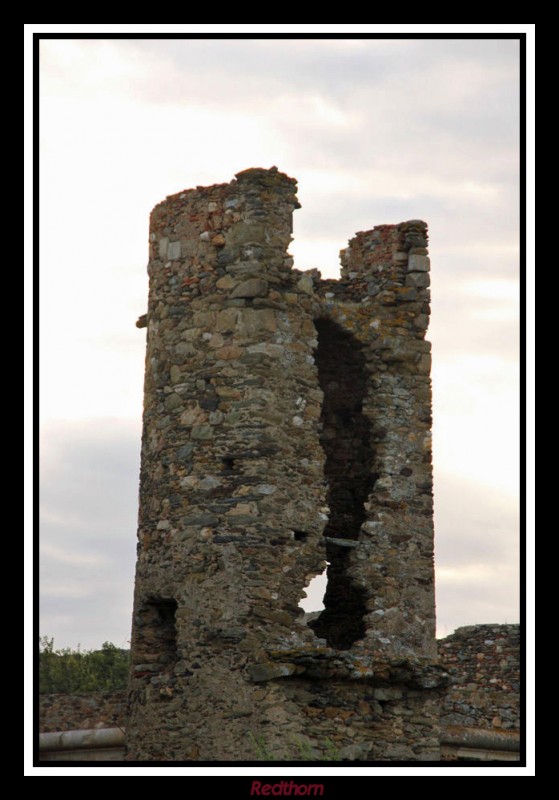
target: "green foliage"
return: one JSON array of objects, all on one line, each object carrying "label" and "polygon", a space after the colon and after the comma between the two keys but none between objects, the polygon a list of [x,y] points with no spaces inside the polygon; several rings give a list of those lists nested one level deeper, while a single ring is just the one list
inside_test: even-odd
[{"label": "green foliage", "polygon": [[263,761],[274,761],[276,760],[272,753],[268,749],[265,740],[264,736],[260,735],[255,735],[251,732],[249,732],[249,736],[256,751],[257,759]]},{"label": "green foliage", "polygon": [[300,739],[295,739],[294,743],[298,751],[300,760],[307,761],[340,761],[342,760],[339,752],[330,739],[325,739],[324,746],[326,752],[323,756],[317,757],[316,753],[313,749],[309,741],[304,741]]},{"label": "green foliage", "polygon": [[342,756],[337,748],[330,739],[325,740],[326,755],[320,760],[327,761],[342,761]]},{"label": "green foliage", "polygon": [[108,642],[103,643],[101,650],[81,651],[79,644],[76,650],[69,648],[54,650],[54,639],[42,635],[39,639],[39,693],[65,693],[104,691],[126,688],[129,665],[129,651],[118,648],[113,644]]},{"label": "green foliage", "polygon": [[[330,739],[325,740],[324,744],[325,754],[321,756],[317,756],[317,751],[313,749],[309,741],[296,738],[291,739],[293,753],[292,760],[329,762],[342,760],[340,753]],[[277,759],[268,748],[264,736],[260,734],[256,735],[252,732],[248,732],[249,737],[254,747],[258,761],[276,761]]]}]

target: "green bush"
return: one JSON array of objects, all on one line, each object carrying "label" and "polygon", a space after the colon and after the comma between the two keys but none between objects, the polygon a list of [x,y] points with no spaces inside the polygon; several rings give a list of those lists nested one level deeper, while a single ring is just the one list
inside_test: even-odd
[{"label": "green bush", "polygon": [[39,640],[39,693],[67,693],[120,690],[126,687],[129,665],[129,651],[121,649],[109,642],[103,643],[101,650],[81,651],[79,644],[76,650],[69,648],[54,650],[54,639],[42,635]]}]

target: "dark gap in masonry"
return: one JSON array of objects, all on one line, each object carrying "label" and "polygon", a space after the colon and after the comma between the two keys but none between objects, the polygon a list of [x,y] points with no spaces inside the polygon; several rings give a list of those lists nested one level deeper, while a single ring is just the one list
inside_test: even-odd
[{"label": "dark gap in masonry", "polygon": [[[320,319],[315,322],[318,338],[318,345],[315,356],[320,386],[324,394],[321,415],[320,441],[326,457],[324,471],[328,486],[327,499],[330,515],[323,534],[330,539],[356,540],[366,516],[364,505],[374,485],[375,477],[372,472],[373,456],[371,441],[370,422],[362,410],[367,388],[368,377],[361,345],[355,337],[330,320]],[[325,609],[311,626],[317,636],[326,639],[329,646],[341,650],[349,649],[353,643],[364,636],[366,607],[364,590],[356,585],[348,573],[351,549],[328,541],[326,548],[326,558],[329,563],[324,601]]]},{"label": "dark gap in masonry", "polygon": [[177,602],[172,598],[149,597],[141,606],[137,618],[135,653],[135,665],[145,664],[147,669],[153,674],[168,672],[173,668],[178,658],[177,649],[177,641],[176,620]]}]

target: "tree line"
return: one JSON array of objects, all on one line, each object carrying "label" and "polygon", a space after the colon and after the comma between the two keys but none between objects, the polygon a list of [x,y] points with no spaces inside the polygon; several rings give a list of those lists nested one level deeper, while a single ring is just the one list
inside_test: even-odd
[{"label": "tree line", "polygon": [[100,650],[82,650],[78,644],[77,649],[68,648],[54,649],[54,639],[42,635],[39,639],[39,655],[38,660],[39,694],[108,691],[126,688],[129,665],[129,650],[120,648],[109,642],[104,642]]}]

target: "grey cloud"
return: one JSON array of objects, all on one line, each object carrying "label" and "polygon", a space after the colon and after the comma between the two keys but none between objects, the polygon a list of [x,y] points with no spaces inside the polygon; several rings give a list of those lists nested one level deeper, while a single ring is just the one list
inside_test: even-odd
[{"label": "grey cloud", "polygon": [[[129,97],[156,106],[195,107],[273,121],[273,125],[297,164],[322,162],[327,169],[337,169],[344,164],[359,168],[406,169],[445,172],[449,177],[485,174],[510,181],[517,143],[517,43],[494,40],[365,40],[355,45],[329,40],[121,40],[117,48],[130,59],[130,69],[117,78]],[[316,97],[333,104],[343,113],[351,114],[350,130],[332,128],[306,110],[304,103]],[[273,114],[278,99],[285,101],[280,113]],[[95,53],[96,41],[82,44]]]},{"label": "grey cloud", "polygon": [[[297,151],[312,161],[320,155],[327,166],[335,158],[347,162],[393,167],[413,153],[415,167],[435,168],[441,160],[457,162],[448,169],[462,173],[480,153],[491,154],[497,166],[517,143],[517,43],[487,40],[483,41],[366,40],[355,46],[344,47],[333,41],[210,40],[131,40],[121,43],[122,50],[145,64],[154,63],[154,69],[133,80],[135,95],[155,104],[201,105],[205,108],[249,113],[259,117],[270,112],[278,98],[286,98],[286,110],[276,121],[278,132],[285,137],[294,130],[305,130],[305,137],[296,138]],[[351,142],[347,135],[311,119],[295,103],[290,113],[289,99],[320,97],[352,115]],[[511,176],[508,167],[501,176]]]},{"label": "grey cloud", "polygon": [[435,479],[436,564],[440,567],[451,566],[458,569],[462,567],[491,566],[495,569],[507,565],[513,567],[517,566],[519,541],[518,535],[519,515],[514,503],[484,486],[455,476],[439,473],[436,469]]},{"label": "grey cloud", "polygon": [[81,529],[79,535],[85,531],[106,529],[110,525],[118,528],[127,522],[130,509],[136,504],[139,468],[130,469],[130,465],[139,462],[139,424],[101,419],[95,422],[52,426],[45,431],[45,436],[48,440],[44,461],[44,473],[41,492],[41,506],[44,512],[56,516],[61,512],[69,518],[69,526],[74,527],[73,517],[79,514]]},{"label": "grey cloud", "polygon": [[90,595],[76,599],[70,599],[66,597],[41,597],[41,634],[54,638],[55,649],[66,647],[76,648],[79,644],[84,649],[98,649],[104,641],[109,641],[120,647],[129,648],[132,614],[132,597],[130,579],[124,575],[114,574],[105,584],[98,587]]},{"label": "grey cloud", "polygon": [[[334,92],[343,98],[351,87],[371,74],[379,81],[393,69],[383,50],[370,50],[365,57],[360,49],[345,50],[324,40],[216,40],[211,38],[203,40],[129,40],[123,45],[133,53],[159,61],[164,58],[178,79],[160,88],[157,100],[167,102],[178,99],[189,100],[189,91],[194,84],[200,94],[208,93],[207,102],[211,104],[222,101],[231,102],[233,94],[237,101],[258,96],[269,97],[280,91],[292,91],[295,86],[302,90]],[[152,87],[146,82],[145,89],[151,93]]]},{"label": "grey cloud", "polygon": [[469,624],[519,622],[519,589],[520,577],[518,561],[519,543],[519,517],[515,504],[480,485],[435,471],[435,551],[437,614],[438,635],[448,635],[456,627]]},{"label": "grey cloud", "polygon": [[129,638],[135,554],[139,459],[140,424],[113,420],[94,420],[87,423],[56,423],[46,427],[43,436],[43,460],[41,490],[41,583],[40,602],[42,634],[54,636],[56,646],[74,646],[80,641],[84,647],[96,647],[107,639],[119,644]]},{"label": "grey cloud", "polygon": [[[146,67],[137,77],[131,69],[129,89],[137,99],[151,103],[155,115],[158,103],[241,114],[274,130],[288,161],[277,165],[300,177],[302,170],[317,169],[337,175],[356,172],[367,179],[361,195],[349,199],[341,192],[325,191],[322,207],[313,194],[313,216],[306,219],[305,209],[296,224],[302,235],[318,230],[340,231],[340,247],[354,230],[367,228],[378,223],[416,217],[427,218],[440,244],[483,242],[487,244],[516,237],[518,168],[517,147],[518,124],[517,42],[502,40],[364,40],[348,47],[336,40],[252,40],[179,39],[175,40],[129,40],[118,42],[122,52]],[[331,126],[311,111],[314,96],[350,115],[351,124],[346,127]],[[464,193],[464,182],[483,184],[498,194],[488,201]],[[277,98],[283,98],[281,110],[276,109]],[[342,230],[341,221],[347,217],[349,225]],[[395,181],[403,190],[393,192]],[[300,188],[304,207],[304,185]]]},{"label": "grey cloud", "polygon": [[[477,40],[365,39],[355,42],[325,39],[243,39],[219,40],[210,38],[205,39],[147,40],[123,40],[120,45],[145,59],[152,59],[158,63],[163,59],[185,76],[185,81],[196,80],[202,90],[210,85],[214,88],[213,97],[249,94],[271,78],[271,85],[332,92],[342,99],[357,86],[367,83],[381,86],[392,78],[427,73],[440,65],[441,60],[461,66],[464,71],[476,69],[482,60],[490,70],[501,70],[507,67],[515,50],[515,43],[498,40]],[[168,86],[169,91],[176,91],[178,87]]]},{"label": "grey cloud", "polygon": [[517,571],[495,571],[482,582],[473,582],[465,581],[461,584],[438,582],[436,590],[437,608],[437,630],[439,636],[449,635],[457,626],[488,623],[519,623],[519,602]]}]

